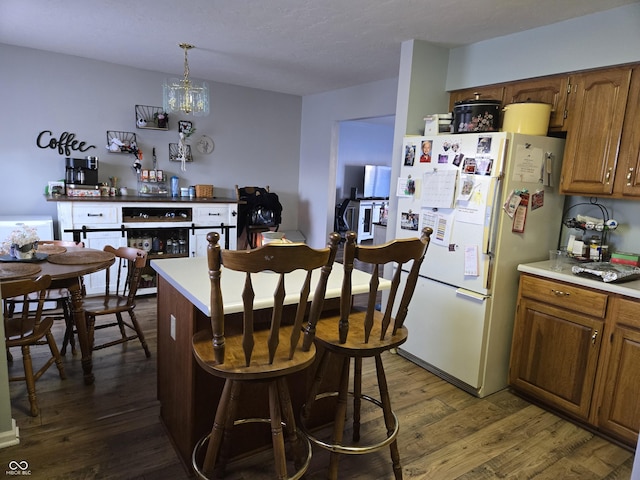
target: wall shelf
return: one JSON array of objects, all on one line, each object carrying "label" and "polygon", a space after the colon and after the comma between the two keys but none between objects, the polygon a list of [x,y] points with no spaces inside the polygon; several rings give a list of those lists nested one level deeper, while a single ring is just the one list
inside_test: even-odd
[{"label": "wall shelf", "polygon": [[169,128],[168,117],[167,113],[164,122],[158,121],[157,114],[164,112],[162,107],[142,105],[135,105],[136,128],[141,129],[145,129],[162,130],[167,131]]},{"label": "wall shelf", "polygon": [[[182,161],[178,159],[178,143],[169,143],[169,160],[175,162],[179,162]],[[186,162],[193,162],[193,159],[190,145],[186,145],[186,151],[187,149],[186,158]]]},{"label": "wall shelf", "polygon": [[[136,134],[132,132],[120,131],[109,131],[109,129],[106,133],[107,137],[107,150],[112,153],[132,153],[137,154],[138,151]],[[119,145],[119,151],[114,151],[109,148],[111,145],[114,139],[119,141],[122,145]]]}]

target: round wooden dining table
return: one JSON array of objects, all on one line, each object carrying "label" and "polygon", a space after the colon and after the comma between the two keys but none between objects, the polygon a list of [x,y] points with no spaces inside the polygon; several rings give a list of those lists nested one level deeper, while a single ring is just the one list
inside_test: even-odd
[{"label": "round wooden dining table", "polygon": [[50,275],[52,280],[50,289],[62,288],[68,290],[72,299],[73,317],[78,336],[82,357],[81,361],[84,375],[84,382],[88,385],[93,384],[94,380],[92,369],[92,347],[89,342],[85,313],[83,305],[82,276],[108,269],[115,261],[115,255],[99,250],[77,247],[65,247],[62,252],[49,254],[37,253],[38,257],[33,261],[26,262],[9,260],[6,256],[0,257],[0,289],[3,282],[27,278],[36,278],[42,275]]}]

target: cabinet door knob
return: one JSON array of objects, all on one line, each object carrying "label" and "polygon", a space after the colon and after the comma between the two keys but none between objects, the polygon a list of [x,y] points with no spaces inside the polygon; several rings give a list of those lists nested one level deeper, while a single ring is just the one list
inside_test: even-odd
[{"label": "cabinet door knob", "polygon": [[610,167],[607,171],[607,172],[605,176],[605,182],[606,184],[610,183],[611,176],[612,172],[612,167]]},{"label": "cabinet door knob", "polygon": [[591,338],[593,344],[595,345],[598,334],[599,333],[598,330],[595,330]]},{"label": "cabinet door knob", "polygon": [[633,184],[631,183],[634,169],[632,166],[627,173],[626,178],[627,182],[626,186],[630,186]]}]

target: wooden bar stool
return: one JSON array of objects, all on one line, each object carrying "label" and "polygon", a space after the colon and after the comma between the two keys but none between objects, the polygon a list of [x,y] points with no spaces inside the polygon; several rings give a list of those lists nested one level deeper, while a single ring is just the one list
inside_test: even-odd
[{"label": "wooden bar stool", "polygon": [[[314,444],[331,452],[328,479],[338,479],[338,459],[341,454],[358,455],[371,453],[389,445],[396,480],[403,478],[397,442],[399,427],[398,420],[392,409],[381,354],[396,348],[406,341],[409,332],[403,325],[433,229],[427,227],[423,230],[421,238],[395,240],[379,246],[357,246],[355,231],[347,232],[344,250],[344,278],[341,295],[339,316],[324,316],[314,325],[312,317],[305,328],[303,348],[311,347],[314,342],[321,352],[316,375],[305,404],[302,408],[300,428]],[[360,443],[360,420],[362,399],[382,409],[386,431],[385,439],[364,444]],[[324,440],[308,428],[315,402],[332,397],[338,397],[331,440]],[[351,276],[354,266],[354,261],[371,268],[373,272],[365,309],[357,309],[352,304]],[[362,393],[362,360],[372,356],[375,360],[380,400]],[[388,264],[396,264],[385,312],[376,311],[379,276],[383,267]],[[340,367],[338,392],[320,392],[330,357],[336,358]],[[352,445],[343,441],[347,412],[347,400],[350,395],[353,399]],[[350,370],[350,365],[352,358],[354,362],[353,393],[348,391]],[[400,301],[395,311],[396,300]]]},{"label": "wooden bar stool", "polygon": [[[317,250],[303,244],[276,245],[272,244],[253,250],[242,251],[220,250],[218,233],[208,233],[208,262],[211,285],[211,329],[195,333],[192,342],[194,355],[198,364],[210,375],[224,379],[224,388],[216,412],[211,434],[204,437],[196,444],[192,457],[192,466],[197,476],[204,479],[215,472],[224,475],[231,442],[231,429],[249,423],[270,423],[276,474],[277,479],[296,479],[301,477],[308,468],[311,457],[311,444],[297,430],[286,377],[307,368],[315,360],[315,348],[301,349],[302,328],[311,294],[312,298],[308,316],[312,319],[318,317],[322,308],[328,278],[336,255],[339,235],[331,234],[328,247]],[[243,310],[242,331],[235,333],[229,328],[226,333],[221,284],[225,269],[245,272],[242,292]],[[269,418],[236,419],[236,415],[241,393],[252,393],[251,385],[267,384],[268,399],[253,398],[254,406],[262,402],[269,405]],[[254,288],[265,288],[265,274],[267,284],[272,285],[274,290],[269,329],[254,328],[254,320],[260,307],[254,305]],[[283,314],[292,301],[286,299],[298,290],[286,292],[285,281],[296,289],[300,286],[298,301],[294,303],[295,318],[289,319]],[[292,449],[296,471],[292,476],[288,476],[285,449],[285,432]],[[312,291],[312,273],[318,270],[314,275],[317,280],[317,287]],[[206,444],[207,448],[203,462],[201,452]]]}]

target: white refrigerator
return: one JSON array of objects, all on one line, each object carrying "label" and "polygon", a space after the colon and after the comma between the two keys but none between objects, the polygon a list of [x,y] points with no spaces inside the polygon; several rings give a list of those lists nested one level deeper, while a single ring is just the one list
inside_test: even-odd
[{"label": "white refrigerator", "polygon": [[548,259],[548,250],[557,248],[565,198],[557,193],[565,140],[553,138],[496,132],[404,138],[400,177],[396,181],[397,207],[395,237],[400,238],[417,236],[424,225],[434,230],[405,324],[409,331],[408,341],[399,350],[400,354],[475,395],[483,397],[506,387],[510,349],[518,286],[517,264]]}]

